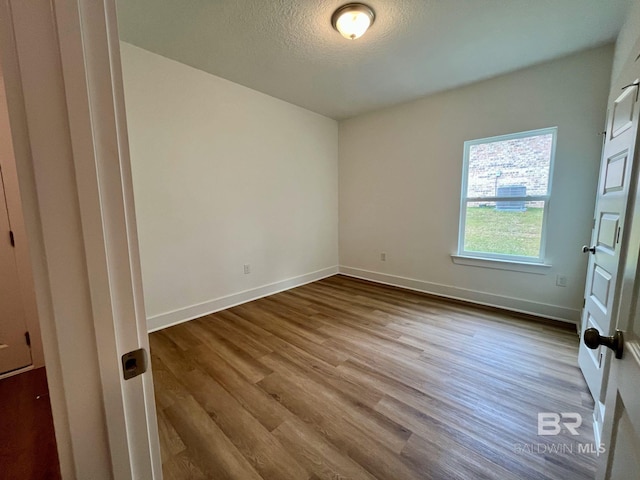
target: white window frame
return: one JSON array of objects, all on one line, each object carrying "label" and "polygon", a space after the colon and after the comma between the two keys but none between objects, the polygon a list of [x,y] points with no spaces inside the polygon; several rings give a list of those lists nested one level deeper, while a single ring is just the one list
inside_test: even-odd
[{"label": "white window frame", "polygon": [[[467,141],[464,144],[460,217],[459,228],[458,251],[457,257],[466,258],[475,258],[492,261],[534,264],[545,264],[547,222],[552,190],[552,181],[554,168],[557,139],[557,126],[539,129]],[[469,154],[471,146],[482,144],[525,138],[548,134],[552,134],[552,143],[549,170],[548,186],[546,195],[531,195],[512,197],[468,197]],[[543,217],[541,234],[540,255],[536,257],[514,255],[485,252],[468,251],[464,250],[467,203],[472,202],[486,202],[508,201],[522,201],[526,202],[537,201],[544,201]]]}]

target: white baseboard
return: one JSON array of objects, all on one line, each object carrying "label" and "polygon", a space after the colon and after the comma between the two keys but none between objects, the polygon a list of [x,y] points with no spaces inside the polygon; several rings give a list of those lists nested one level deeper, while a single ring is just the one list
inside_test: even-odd
[{"label": "white baseboard", "polygon": [[344,275],[452,299],[464,301],[538,316],[564,322],[575,324],[579,323],[579,311],[564,307],[504,296],[393,275],[344,266],[335,266],[306,274],[207,301],[147,318],[147,326],[149,333],[175,325],[222,310],[325,278],[339,273]]},{"label": "white baseboard", "polygon": [[28,366],[4,373],[0,375],[0,380],[26,372],[35,369],[34,365],[28,365]]},{"label": "white baseboard", "polygon": [[560,306],[547,304],[489,293],[446,285],[361,269],[340,265],[339,273],[348,276],[425,293],[442,297],[474,303],[537,316],[573,324],[578,324],[580,316],[580,311]]},{"label": "white baseboard", "polygon": [[147,320],[147,328],[149,333],[159,330],[244,303],[248,302],[309,283],[334,275],[338,273],[338,266],[328,268],[254,288],[207,301],[150,317]]}]

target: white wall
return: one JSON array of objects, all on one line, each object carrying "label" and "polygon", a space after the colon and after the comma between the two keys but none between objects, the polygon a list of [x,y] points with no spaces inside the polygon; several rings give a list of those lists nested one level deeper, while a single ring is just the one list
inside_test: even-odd
[{"label": "white wall", "polygon": [[634,48],[640,38],[640,0],[632,0],[632,3],[626,16],[625,21],[621,29],[616,42],[612,72],[612,83],[614,83],[620,74],[623,67],[629,60],[632,57],[631,61],[635,60],[640,53]]},{"label": "white wall", "polygon": [[[121,43],[125,93],[146,308],[150,329],[155,329],[287,287],[335,273],[338,261],[338,124],[333,120],[125,43]],[[243,264],[251,264],[251,274],[244,275]]]},{"label": "white wall", "polygon": [[[346,273],[437,293],[577,322],[582,302],[587,257],[580,252],[581,245],[589,243],[601,146],[600,132],[604,126],[613,52],[612,46],[605,46],[496,78],[340,122],[340,270]],[[463,144],[467,140],[558,125],[558,139],[547,238],[547,260],[554,266],[544,275],[453,264],[450,255],[457,250]],[[556,287],[556,274],[568,275],[568,287]],[[380,252],[387,252],[387,262],[380,261]]]}]

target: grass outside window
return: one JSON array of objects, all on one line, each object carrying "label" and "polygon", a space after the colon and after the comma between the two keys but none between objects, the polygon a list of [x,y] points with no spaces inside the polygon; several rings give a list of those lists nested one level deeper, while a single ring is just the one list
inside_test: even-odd
[{"label": "grass outside window", "polygon": [[464,250],[468,252],[474,252],[491,253],[529,257],[540,257],[541,237],[544,209],[539,207],[530,207],[523,211],[501,211],[492,206],[468,206],[466,213]]}]

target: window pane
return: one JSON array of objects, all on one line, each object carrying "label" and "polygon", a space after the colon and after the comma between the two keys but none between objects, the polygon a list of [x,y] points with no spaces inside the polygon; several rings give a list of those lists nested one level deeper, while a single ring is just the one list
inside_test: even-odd
[{"label": "window pane", "polygon": [[482,197],[532,195],[547,195],[553,138],[553,134],[549,133],[522,138],[470,145],[468,156],[468,184],[467,197]]},{"label": "window pane", "polygon": [[[492,204],[479,202],[467,202],[464,238],[464,251],[533,257],[540,257],[541,240],[544,208],[544,201],[520,202],[518,206],[509,201],[509,205],[500,205],[508,202],[496,202]],[[502,208],[506,206],[510,208]]]}]

